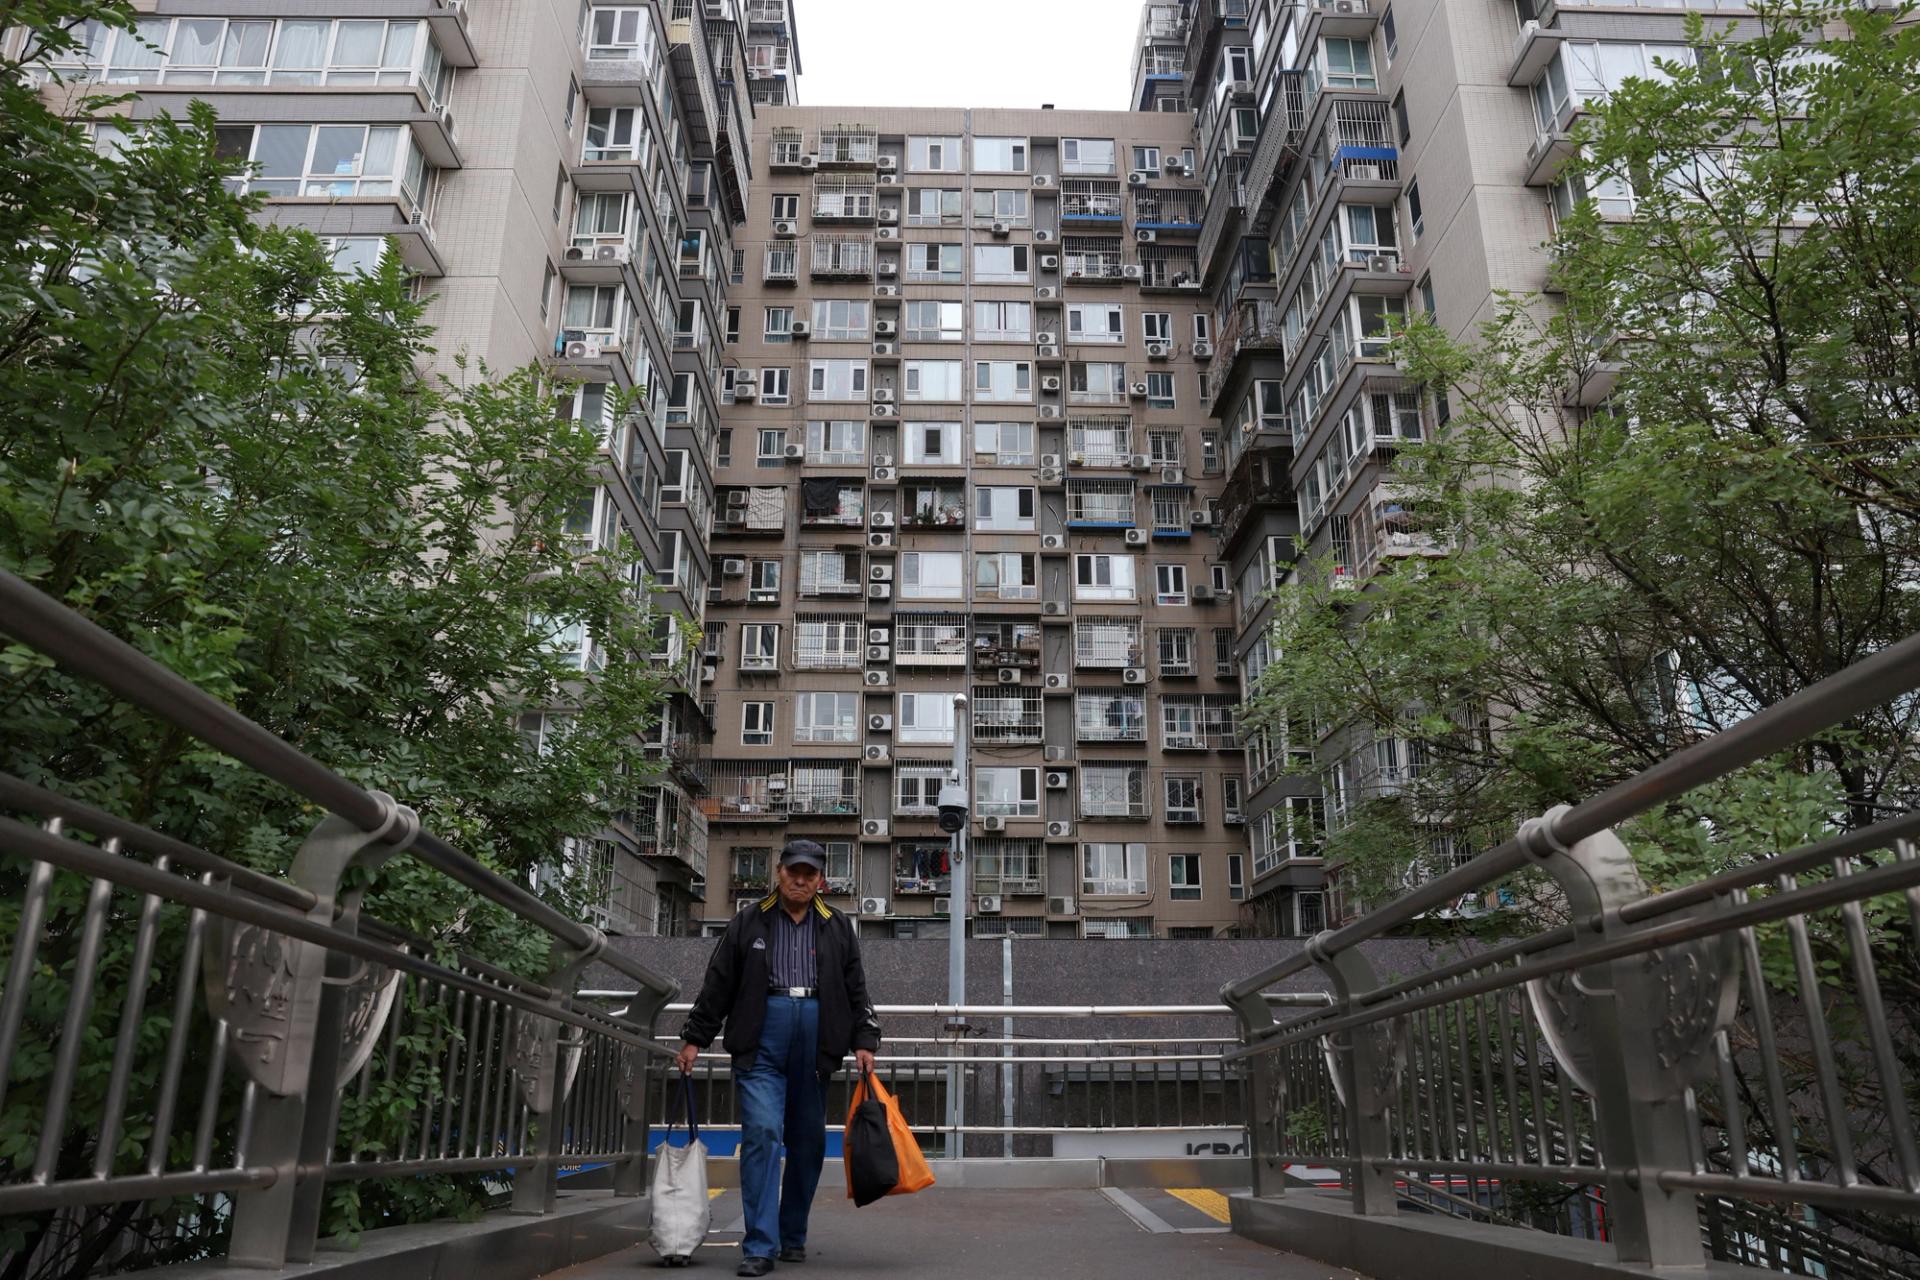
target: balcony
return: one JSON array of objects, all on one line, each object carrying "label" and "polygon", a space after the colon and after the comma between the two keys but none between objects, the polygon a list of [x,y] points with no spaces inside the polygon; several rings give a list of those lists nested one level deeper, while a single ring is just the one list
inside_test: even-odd
[{"label": "balcony", "polygon": [[1312,161],[1330,171],[1344,184],[1379,184],[1374,192],[1358,191],[1354,195],[1375,195],[1389,199],[1399,196],[1400,173],[1388,103],[1363,99],[1340,99],[1333,102],[1333,111],[1312,147]]},{"label": "balcony", "polygon": [[972,690],[970,712],[973,742],[980,744],[1005,745],[1039,744],[1043,740],[1042,695],[1038,688],[1008,685],[976,685]]},{"label": "balcony", "polygon": [[1143,293],[1164,292],[1198,294],[1202,288],[1197,250],[1191,245],[1142,245],[1139,250],[1140,286]]},{"label": "balcony", "polygon": [[1302,48],[1314,48],[1323,37],[1341,37],[1365,40],[1370,36],[1379,20],[1384,4],[1375,4],[1367,0],[1307,0],[1306,18],[1300,38]]},{"label": "balcony", "polygon": [[1072,468],[1128,469],[1135,453],[1135,443],[1130,418],[1111,419],[1077,418],[1069,420],[1067,464]]},{"label": "balcony", "polygon": [[667,29],[669,52],[676,79],[683,91],[679,96],[683,107],[681,115],[696,153],[716,149],[723,124],[723,110],[711,59],[713,44],[706,33],[704,7],[687,0],[676,0]]},{"label": "balcony", "polygon": [[858,789],[860,766],[856,761],[812,761],[796,760],[793,765],[787,804],[787,814],[817,817],[858,817],[860,812]]},{"label": "balcony", "polygon": [[1246,172],[1246,184],[1249,200],[1254,209],[1254,232],[1265,235],[1272,210],[1265,200],[1275,181],[1298,155],[1305,125],[1306,105],[1304,90],[1304,71],[1279,71],[1281,79],[1278,95],[1264,122]]},{"label": "balcony", "polygon": [[1235,306],[1226,318],[1216,342],[1216,357],[1205,381],[1214,412],[1220,412],[1219,398],[1235,382],[1232,376],[1238,355],[1260,352],[1281,353],[1285,338],[1284,311],[1277,302],[1263,299],[1246,299]]},{"label": "balcony", "polygon": [[1242,156],[1228,157],[1216,179],[1210,193],[1199,242],[1199,257],[1203,280],[1213,275],[1215,254],[1233,228],[1239,224],[1247,204],[1247,189],[1244,182],[1246,161]]},{"label": "balcony", "polygon": [[810,275],[815,278],[863,279],[871,278],[874,272],[874,243],[871,238],[816,235],[810,238]]},{"label": "balcony", "polygon": [[1147,737],[1145,703],[1143,695],[1126,693],[1082,692],[1075,696],[1075,738],[1077,742],[1106,743],[1144,743]]},{"label": "balcony", "polygon": [[894,892],[899,895],[923,895],[946,894],[952,889],[948,846],[944,840],[927,840],[900,844],[895,852],[894,869]]},{"label": "balcony", "polygon": [[967,663],[967,618],[959,614],[896,614],[894,632],[894,660],[897,667],[944,668],[962,669]]},{"label": "balcony", "polygon": [[849,167],[874,168],[879,156],[878,134],[866,127],[841,127],[821,130],[816,162],[822,167]]},{"label": "balcony", "polygon": [[1242,455],[1220,499],[1220,526],[1223,547],[1232,547],[1245,523],[1264,511],[1292,507],[1296,502],[1296,495],[1289,482],[1289,467],[1294,453],[1290,445],[1282,444],[1282,432],[1276,431],[1269,437],[1274,441],[1271,447],[1247,449]]},{"label": "balcony", "polygon": [[709,832],[707,814],[688,796],[670,783],[645,790],[637,799],[635,808],[627,814],[625,823],[632,838],[637,856],[660,867],[679,867],[689,879],[704,879],[707,873]]},{"label": "balcony", "polygon": [[1363,581],[1384,570],[1394,561],[1410,558],[1437,558],[1446,556],[1452,547],[1450,541],[1433,529],[1431,518],[1422,514],[1399,487],[1390,483],[1381,483],[1368,495],[1354,522],[1355,542],[1355,576]]},{"label": "balcony", "polygon": [[1061,181],[1060,212],[1063,223],[1098,224],[1117,224],[1123,220],[1124,210],[1121,183],[1114,181],[1069,178]]},{"label": "balcony", "polygon": [[763,283],[776,284],[796,284],[798,276],[798,250],[791,245],[781,246],[771,246],[764,252]]},{"label": "balcony", "polygon": [[1201,229],[1205,211],[1200,190],[1191,188],[1137,187],[1133,193],[1133,220],[1135,228],[1184,235],[1197,235]]}]

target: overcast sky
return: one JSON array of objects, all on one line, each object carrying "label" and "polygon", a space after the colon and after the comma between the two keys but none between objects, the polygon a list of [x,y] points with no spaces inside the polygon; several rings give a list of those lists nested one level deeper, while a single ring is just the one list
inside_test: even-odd
[{"label": "overcast sky", "polygon": [[798,82],[798,102],[809,107],[839,105],[1036,108],[1048,102],[1061,109],[1126,110],[1131,80],[1131,56],[1140,16],[1140,0],[793,0],[802,72]]}]

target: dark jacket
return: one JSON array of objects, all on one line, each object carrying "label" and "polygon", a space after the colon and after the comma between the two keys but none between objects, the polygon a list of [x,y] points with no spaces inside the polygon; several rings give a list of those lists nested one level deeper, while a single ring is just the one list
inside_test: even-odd
[{"label": "dark jacket", "polygon": [[[767,944],[773,911],[780,910],[778,892],[740,910],[729,923],[714,952],[699,995],[685,1023],[681,1038],[702,1048],[710,1046],[725,1024],[724,1046],[732,1057],[735,1073],[750,1069],[760,1042],[770,984]],[[815,897],[811,909],[817,913],[816,953],[819,1013],[817,1069],[823,1078],[837,1070],[851,1048],[878,1050],[881,1033],[867,989],[855,928],[849,917]]]}]

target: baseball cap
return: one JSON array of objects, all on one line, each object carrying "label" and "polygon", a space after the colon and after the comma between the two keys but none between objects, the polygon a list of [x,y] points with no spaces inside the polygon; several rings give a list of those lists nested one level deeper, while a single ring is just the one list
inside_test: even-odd
[{"label": "baseball cap", "polygon": [[823,847],[815,841],[803,839],[795,839],[786,843],[782,851],[779,862],[781,866],[807,865],[823,872],[825,868],[825,856]]}]

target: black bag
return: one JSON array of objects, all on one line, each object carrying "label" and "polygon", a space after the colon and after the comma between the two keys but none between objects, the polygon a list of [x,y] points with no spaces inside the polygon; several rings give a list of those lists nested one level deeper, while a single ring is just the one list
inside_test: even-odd
[{"label": "black bag", "polygon": [[859,1208],[874,1202],[892,1192],[900,1179],[900,1168],[889,1125],[887,1110],[871,1088],[856,1088],[854,1102],[848,1113],[843,1140],[849,1195]]}]

